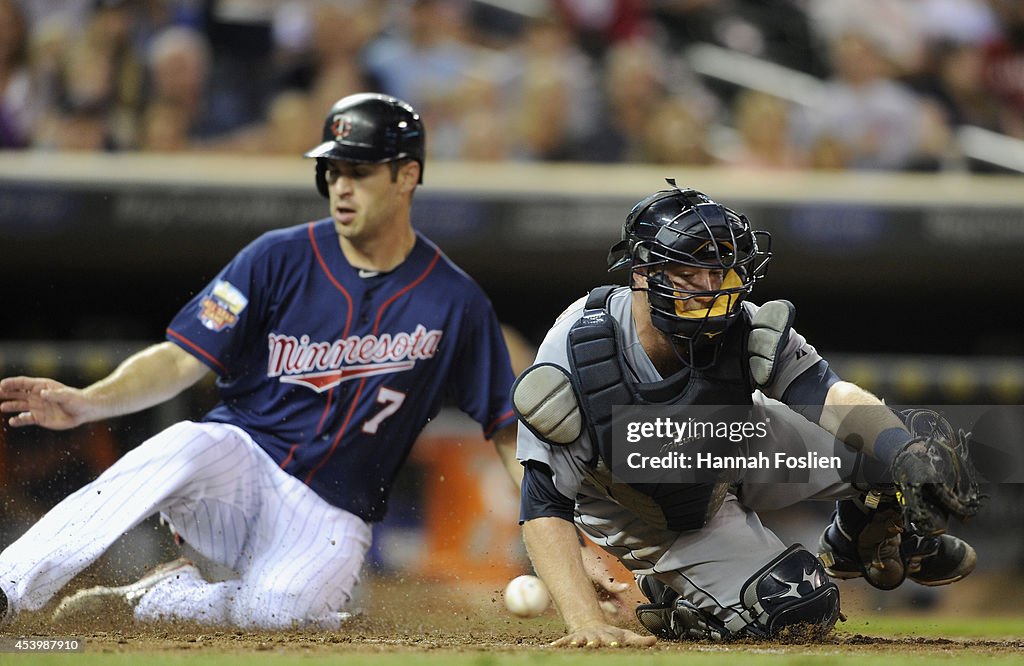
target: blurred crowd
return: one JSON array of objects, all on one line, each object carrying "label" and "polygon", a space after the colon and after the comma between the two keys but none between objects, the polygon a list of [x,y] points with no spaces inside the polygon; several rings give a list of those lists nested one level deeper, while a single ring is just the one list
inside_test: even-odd
[{"label": "blurred crowd", "polygon": [[[956,128],[973,126],[1024,139],[1024,3],[1019,0],[119,0],[0,0],[0,149],[123,151],[218,151],[297,155],[318,142],[324,113],[336,99],[355,91],[376,90],[405,98],[422,112],[431,131],[427,147],[433,159],[725,164],[755,168],[884,169],[927,170],[987,167],[962,159]],[[819,82],[816,95],[795,100],[782,91],[748,89],[695,71],[689,53],[703,43],[770,62]]]}]

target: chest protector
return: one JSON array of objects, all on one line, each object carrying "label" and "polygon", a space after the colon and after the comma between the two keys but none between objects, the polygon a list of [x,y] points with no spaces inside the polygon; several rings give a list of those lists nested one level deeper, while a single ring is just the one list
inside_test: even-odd
[{"label": "chest protector", "polygon": [[620,326],[607,310],[607,301],[615,287],[605,286],[593,290],[588,297],[583,315],[571,328],[568,338],[568,353],[573,379],[595,454],[591,464],[593,481],[597,482],[610,497],[655,526],[676,531],[696,530],[704,527],[720,507],[729,488],[729,482],[673,483],[621,483],[611,481],[612,439],[612,408],[616,405],[646,405],[669,406],[702,405],[751,405],[753,388],[744,346],[751,324],[745,310],[724,333],[716,362],[704,370],[688,368],[662,381],[651,383],[635,383],[620,349]]}]

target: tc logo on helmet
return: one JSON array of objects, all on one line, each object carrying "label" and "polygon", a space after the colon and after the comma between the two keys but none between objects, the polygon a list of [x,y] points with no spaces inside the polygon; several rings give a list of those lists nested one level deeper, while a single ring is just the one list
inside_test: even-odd
[{"label": "tc logo on helmet", "polygon": [[335,117],[331,126],[331,130],[335,139],[339,141],[347,137],[352,132],[352,123],[348,118],[343,115],[340,115]]}]

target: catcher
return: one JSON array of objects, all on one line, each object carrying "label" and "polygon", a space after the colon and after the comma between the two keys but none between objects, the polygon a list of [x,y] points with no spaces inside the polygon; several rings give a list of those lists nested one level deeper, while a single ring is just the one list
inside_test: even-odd
[{"label": "catcher", "polygon": [[[765,273],[771,256],[769,235],[751,230],[747,218],[693,190],[678,188],[672,185],[637,203],[626,219],[621,241],[611,249],[610,268],[629,267],[629,286],[596,288],[562,313],[540,346],[536,364],[519,376],[512,393],[520,422],[517,454],[525,469],[520,510],[524,539],[535,569],[549,588],[569,632],[555,644],[592,647],[649,646],[656,640],[608,623],[588,581],[577,544],[576,528],[631,569],[648,602],[635,609],[641,625],[662,639],[771,637],[800,628],[824,636],[840,617],[839,589],[829,578],[861,577],[880,589],[892,589],[907,579],[930,586],[955,582],[974,570],[976,554],[969,544],[945,532],[949,515],[965,518],[977,512],[979,500],[962,433],[956,433],[933,411],[894,412],[870,393],[842,379],[793,326],[794,307],[784,300],[756,306],[744,300]],[[626,482],[621,475],[621,439],[615,446],[613,407],[697,408],[709,404],[771,410],[773,448],[797,442],[809,456],[836,457],[837,467],[805,469],[799,478],[772,484],[750,472],[708,481],[665,483]],[[807,499],[837,501],[835,515],[819,541],[817,556],[799,544],[788,546],[760,522],[756,511],[782,508]]]}]

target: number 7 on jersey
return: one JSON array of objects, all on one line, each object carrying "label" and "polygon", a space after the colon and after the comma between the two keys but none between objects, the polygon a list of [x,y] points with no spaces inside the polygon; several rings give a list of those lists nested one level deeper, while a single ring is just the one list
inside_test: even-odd
[{"label": "number 7 on jersey", "polygon": [[362,432],[369,434],[375,434],[381,423],[400,408],[406,398],[406,394],[386,387],[381,387],[377,395],[376,402],[385,405],[374,417],[366,421],[362,427]]}]

